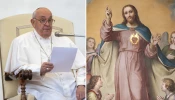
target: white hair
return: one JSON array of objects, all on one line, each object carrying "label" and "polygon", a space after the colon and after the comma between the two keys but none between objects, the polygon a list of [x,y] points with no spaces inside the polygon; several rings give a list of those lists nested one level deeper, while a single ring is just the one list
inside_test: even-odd
[{"label": "white hair", "polygon": [[44,8],[49,9],[45,7],[40,7],[38,8],[34,11],[32,15],[32,19],[36,17],[36,14],[37,10]]}]

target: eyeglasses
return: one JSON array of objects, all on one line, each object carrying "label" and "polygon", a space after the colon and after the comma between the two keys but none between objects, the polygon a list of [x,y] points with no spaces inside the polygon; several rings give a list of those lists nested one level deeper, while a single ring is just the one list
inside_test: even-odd
[{"label": "eyeglasses", "polygon": [[35,19],[41,23],[42,24],[46,24],[48,22],[50,24],[52,24],[56,21],[53,19],[47,19],[49,20],[44,19],[40,19],[32,18]]}]

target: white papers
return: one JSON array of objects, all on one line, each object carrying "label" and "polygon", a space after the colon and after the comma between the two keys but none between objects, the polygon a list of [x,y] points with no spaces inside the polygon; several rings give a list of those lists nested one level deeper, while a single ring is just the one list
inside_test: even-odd
[{"label": "white papers", "polygon": [[54,67],[50,72],[70,72],[71,70],[71,68],[75,59],[77,51],[77,48],[60,47],[59,47],[53,47],[53,49],[51,55],[51,61],[49,62],[53,63]]}]

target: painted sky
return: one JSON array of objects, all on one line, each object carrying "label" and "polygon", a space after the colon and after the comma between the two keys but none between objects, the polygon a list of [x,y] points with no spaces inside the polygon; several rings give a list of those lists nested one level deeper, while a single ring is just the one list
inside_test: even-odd
[{"label": "painted sky", "polygon": [[168,7],[171,11],[172,12],[171,15],[170,15],[173,20],[175,20],[175,0],[159,0],[157,1],[163,4]]}]

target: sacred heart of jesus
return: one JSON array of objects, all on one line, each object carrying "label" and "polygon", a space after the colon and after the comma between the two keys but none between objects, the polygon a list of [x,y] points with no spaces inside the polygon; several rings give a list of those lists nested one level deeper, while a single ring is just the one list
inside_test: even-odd
[{"label": "sacred heart of jesus", "polygon": [[130,42],[133,44],[137,44],[139,40],[139,37],[137,33],[133,33],[130,37]]}]

